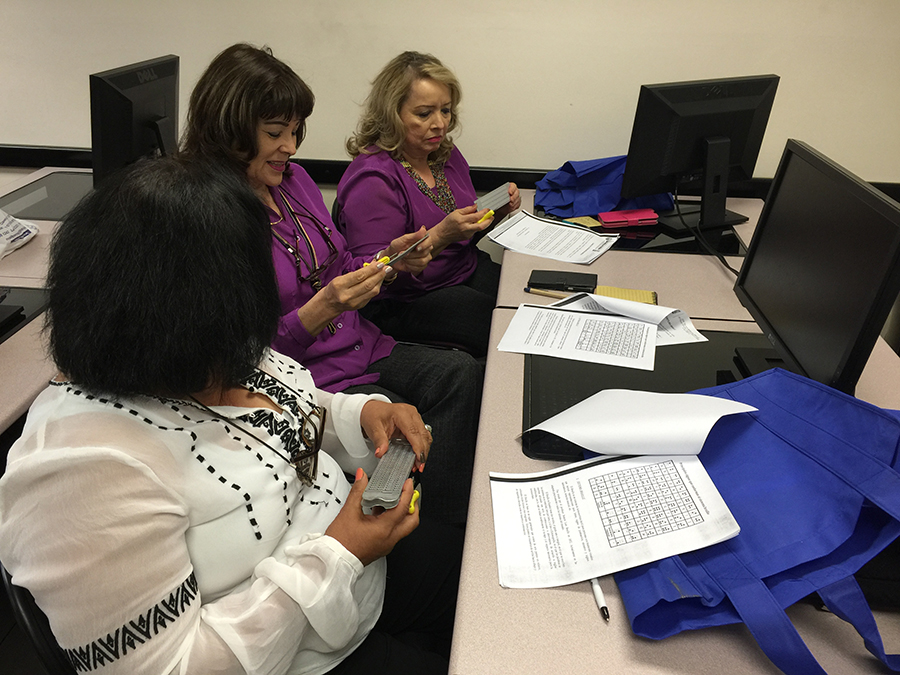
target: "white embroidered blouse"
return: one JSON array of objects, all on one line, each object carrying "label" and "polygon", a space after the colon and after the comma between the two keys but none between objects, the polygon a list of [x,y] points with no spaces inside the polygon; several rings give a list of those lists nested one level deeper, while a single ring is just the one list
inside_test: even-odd
[{"label": "white embroidered blouse", "polygon": [[[383,558],[365,567],[337,541],[322,534],[335,517],[350,489],[344,474],[361,466],[370,473],[376,461],[359,425],[360,411],[370,396],[331,394],[316,390],[308,371],[290,359],[271,352],[247,387],[268,395],[282,410],[219,407],[210,412],[188,402],[142,396],[118,403],[82,390],[72,383],[52,383],[32,405],[23,434],[10,451],[6,474],[0,482],[0,558],[17,584],[30,589],[79,673],[322,673],[333,667],[364,639],[381,613],[386,565]],[[325,433],[314,486],[304,486],[286,461],[280,433],[299,424],[296,406],[308,408],[315,403],[327,409]]]}]

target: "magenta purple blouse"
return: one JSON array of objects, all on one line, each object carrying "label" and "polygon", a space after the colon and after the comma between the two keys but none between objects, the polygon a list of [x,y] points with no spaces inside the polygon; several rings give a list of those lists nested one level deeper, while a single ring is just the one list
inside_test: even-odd
[{"label": "magenta purple blouse", "polygon": [[[415,181],[400,163],[384,151],[373,154],[360,154],[351,163],[339,182],[337,196],[348,244],[352,253],[369,259],[401,235],[416,231],[424,225],[428,230],[447,216],[435,203],[420,191]],[[459,284],[470,277],[476,266],[477,256],[474,244],[469,240],[451,243],[418,275],[400,274],[392,284],[384,286],[379,297],[410,300],[436,289]],[[459,209],[474,204],[476,195],[469,173],[469,166],[458,149],[454,148],[443,169]]]},{"label": "magenta purple blouse", "polygon": [[[341,391],[353,385],[377,382],[378,374],[365,374],[366,368],[373,362],[390,354],[396,342],[354,311],[344,312],[333,320],[334,334],[327,327],[314,337],[304,328],[296,312],[316,293],[309,281],[299,281],[295,259],[274,235],[272,241],[273,260],[281,299],[282,316],[273,346],[275,350],[297,360],[310,370],[317,387],[330,392]],[[326,236],[330,236],[338,256],[319,276],[322,288],[335,277],[359,269],[368,258],[357,258],[349,253],[346,241],[333,227],[329,212],[318,188],[302,167],[292,164],[292,174],[285,177],[280,187],[269,189],[279,207],[286,212],[280,221],[277,214],[267,208],[272,227],[289,243],[296,248],[304,261],[308,263],[310,255],[302,237],[297,245],[298,233],[289,212],[282,204],[282,192],[286,195],[289,205],[295,212],[314,247],[316,256],[320,264],[329,258]],[[310,271],[304,263],[299,271],[307,277]]]}]

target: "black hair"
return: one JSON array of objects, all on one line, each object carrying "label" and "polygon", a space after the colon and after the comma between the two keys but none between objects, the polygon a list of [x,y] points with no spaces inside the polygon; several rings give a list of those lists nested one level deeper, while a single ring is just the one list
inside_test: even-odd
[{"label": "black hair", "polygon": [[141,161],[106,179],[64,218],[53,238],[50,255],[48,327],[51,354],[62,374],[88,389],[120,396],[147,394],[182,396],[200,391],[212,385],[235,386],[257,366],[275,334],[281,310],[271,255],[268,222],[262,204],[246,183],[231,171],[197,160],[164,158]]}]

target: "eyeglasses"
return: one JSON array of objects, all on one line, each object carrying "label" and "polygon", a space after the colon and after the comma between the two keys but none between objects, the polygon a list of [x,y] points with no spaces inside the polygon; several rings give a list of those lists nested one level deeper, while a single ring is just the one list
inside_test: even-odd
[{"label": "eyeglasses", "polygon": [[[308,413],[299,403],[302,399],[299,394],[283,383],[280,384],[294,393],[298,404],[290,408],[291,412],[300,413],[299,428],[295,434],[289,427],[278,435],[288,456],[275,449],[272,445],[238,423],[235,418],[225,418],[192,396],[191,400],[215,418],[227,424],[231,424],[247,435],[266,447],[292,467],[303,484],[308,487],[313,486],[317,476],[318,455],[320,450],[324,433],[327,409],[311,404],[311,409]],[[252,425],[255,417],[265,415],[272,412],[266,409],[253,412],[241,419],[248,419]],[[257,370],[256,376],[265,376],[261,371]],[[270,432],[274,437],[277,433],[271,428]]]},{"label": "eyeglasses", "polygon": [[[313,485],[317,475],[317,469],[318,457],[324,433],[326,414],[326,409],[319,406],[312,406],[311,412],[307,412],[298,405],[296,409],[301,416],[299,432],[291,436],[293,442],[285,443],[285,448],[289,454],[288,463],[293,467],[302,483],[309,487]],[[272,449],[277,454],[281,454]]]},{"label": "eyeglasses", "polygon": [[[310,283],[317,292],[322,288],[320,277],[321,273],[338,258],[338,251],[331,238],[331,229],[326,225],[308,209],[297,201],[296,204],[316,226],[328,249],[328,257],[320,264],[313,244],[301,222],[300,217],[285,192],[279,189],[283,205],[290,214],[295,226],[295,242],[294,246],[273,228],[272,232],[294,259],[298,281]],[[310,261],[305,260],[300,254],[302,236]],[[302,272],[302,266],[306,267],[309,273],[304,276]]]}]

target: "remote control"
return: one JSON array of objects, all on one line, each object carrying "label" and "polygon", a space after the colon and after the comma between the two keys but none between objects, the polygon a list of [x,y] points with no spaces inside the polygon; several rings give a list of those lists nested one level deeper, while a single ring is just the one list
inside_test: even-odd
[{"label": "remote control", "polygon": [[403,439],[392,439],[386,453],[380,460],[368,483],[362,498],[362,506],[364,513],[371,513],[373,508],[379,506],[385,509],[392,509],[398,505],[403,485],[413,468],[416,457],[409,443]]},{"label": "remote control", "polygon": [[495,211],[510,202],[509,191],[509,183],[507,182],[476,200],[476,209],[479,211],[488,208]]}]

